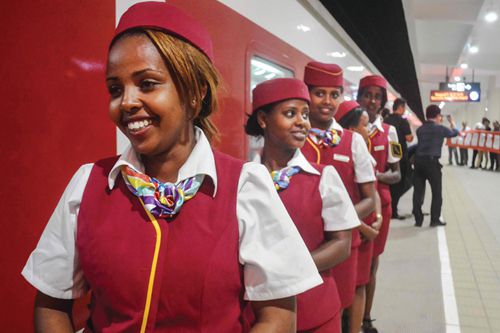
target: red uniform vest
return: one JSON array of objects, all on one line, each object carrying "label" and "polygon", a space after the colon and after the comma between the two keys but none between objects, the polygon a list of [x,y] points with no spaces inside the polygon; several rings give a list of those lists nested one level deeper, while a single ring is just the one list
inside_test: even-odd
[{"label": "red uniform vest", "polygon": [[[278,193],[280,197],[310,252],[314,251],[317,248],[325,241],[324,234],[324,223],[321,215],[322,209],[322,201],[319,190],[319,185],[321,176],[301,172],[293,176],[287,189]],[[297,330],[305,330],[318,326],[325,323],[339,313],[340,309],[340,301],[335,281],[330,270],[326,270],[320,273],[324,283],[297,296]],[[322,172],[323,167],[317,165],[313,165],[318,171]]]},{"label": "red uniform vest", "polygon": [[[360,195],[358,185],[354,182],[355,174],[354,164],[352,156],[352,140],[353,132],[349,130],[344,129],[340,132],[341,136],[340,143],[334,147],[327,147],[316,145],[309,137],[301,150],[301,151],[308,161],[319,164],[328,165],[332,165],[337,171],[350,197],[353,204],[357,204],[360,200]],[[361,243],[358,229],[353,229],[352,234],[352,248],[358,247]]]},{"label": "red uniform vest", "polygon": [[[385,132],[382,132],[377,129],[375,131],[370,137],[371,145],[371,150],[370,152],[376,161],[376,170],[382,173],[386,171],[388,166],[387,160],[389,152],[390,147],[389,142],[389,125],[383,123],[382,125]],[[386,205],[391,203],[391,198],[389,185],[377,181],[377,190],[380,196],[382,205]]]},{"label": "red uniform vest", "polygon": [[[186,332],[229,333],[246,331],[242,316],[244,287],[242,267],[238,261],[239,235],[236,211],[236,199],[238,182],[243,162],[214,151],[218,180],[217,195],[212,197],[214,187],[210,178],[206,177],[195,197],[185,203],[178,215],[170,220],[158,219],[161,239],[146,332]],[[118,176],[113,190],[109,190],[107,176],[117,158],[98,161],[93,168],[83,196],[78,218],[77,235],[77,245],[81,267],[85,277],[92,290],[91,316],[85,332],[140,332],[157,235],[153,226],[138,199],[127,188],[122,178]]]}]

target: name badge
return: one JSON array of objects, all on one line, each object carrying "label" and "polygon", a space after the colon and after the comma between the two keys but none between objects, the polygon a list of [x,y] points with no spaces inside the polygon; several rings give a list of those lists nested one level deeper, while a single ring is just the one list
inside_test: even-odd
[{"label": "name badge", "polygon": [[374,151],[381,151],[385,149],[385,146],[383,145],[379,145],[374,147]]},{"label": "name badge", "polygon": [[333,157],[333,159],[337,161],[346,162],[346,163],[349,162],[350,159],[349,156],[338,154],[334,154]]}]

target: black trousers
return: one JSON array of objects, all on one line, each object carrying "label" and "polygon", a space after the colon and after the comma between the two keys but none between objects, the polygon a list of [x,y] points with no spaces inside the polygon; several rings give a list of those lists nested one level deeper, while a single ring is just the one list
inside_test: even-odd
[{"label": "black trousers", "polygon": [[412,173],[410,169],[409,161],[405,156],[399,162],[400,166],[401,178],[400,182],[390,185],[391,198],[392,212],[393,216],[397,215],[398,211],[397,207],[401,197],[412,187]]},{"label": "black trousers", "polygon": [[478,150],[473,150],[472,160],[471,167],[471,168],[475,168],[475,163],[478,152]]},{"label": "black trousers", "polygon": [[413,184],[414,188],[413,199],[413,213],[417,223],[422,223],[423,216],[421,208],[424,200],[426,181],[429,181],[432,193],[431,212],[431,222],[438,222],[441,214],[442,198],[442,166],[439,162],[438,158],[426,156],[415,156],[415,166]]},{"label": "black trousers", "polygon": [[490,152],[489,154],[490,156],[490,169],[493,170],[499,169],[498,168],[498,166],[497,153]]},{"label": "black trousers", "polygon": [[468,149],[464,148],[460,148],[460,165],[468,165]]}]

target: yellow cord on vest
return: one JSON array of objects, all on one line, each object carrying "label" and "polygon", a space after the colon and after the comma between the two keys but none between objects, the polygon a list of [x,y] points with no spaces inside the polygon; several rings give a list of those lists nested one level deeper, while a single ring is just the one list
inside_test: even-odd
[{"label": "yellow cord on vest", "polygon": [[158,223],[156,219],[145,206],[143,201],[139,198],[140,201],[143,207],[152,223],[156,233],[156,238],[155,249],[151,269],[148,286],[146,301],[140,333],[144,333],[146,329],[150,309],[151,305],[152,294],[154,285],[155,276],[159,253],[160,246],[161,242],[161,230]]},{"label": "yellow cord on vest", "polygon": [[308,136],[306,139],[306,140],[313,148],[316,152],[317,153],[317,157],[316,164],[320,164],[321,154],[318,147],[314,144]]}]

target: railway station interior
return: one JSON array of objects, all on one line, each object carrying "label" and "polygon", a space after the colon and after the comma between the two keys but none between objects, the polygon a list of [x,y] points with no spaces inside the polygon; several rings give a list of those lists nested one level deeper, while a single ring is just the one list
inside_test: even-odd
[{"label": "railway station interior", "polygon": [[[407,147],[418,145],[417,131],[425,122],[426,109],[431,103],[440,107],[444,126],[449,126],[446,119],[451,117],[460,134],[455,138],[445,140],[441,150],[442,180],[442,207],[440,219],[446,226],[430,227],[431,189],[427,182],[423,206],[423,224],[418,228],[413,213],[413,186],[401,197],[395,217],[391,219],[387,243],[379,262],[376,292],[371,313],[373,324],[380,333],[500,333],[500,88],[500,0],[391,0],[385,1],[315,0],[166,0],[186,12],[207,29],[213,43],[213,62],[222,79],[218,92],[220,108],[213,118],[220,132],[220,140],[212,144],[214,149],[244,161],[253,161],[264,145],[263,140],[246,135],[244,128],[252,109],[252,89],[265,81],[280,78],[303,79],[306,66],[311,61],[339,65],[343,70],[343,101],[358,100],[359,81],[368,75],[379,75],[387,81],[388,102],[385,106],[391,114],[394,100],[401,98],[406,101],[403,116],[410,125],[412,138]],[[125,152],[130,142],[108,118],[109,98],[105,80],[109,44],[121,16],[139,0],[34,1],[18,0],[0,2],[2,37],[0,54],[2,79],[0,92],[4,106],[4,127],[1,132],[2,172],[5,185],[0,194],[3,216],[0,237],[0,295],[4,302],[1,307],[0,324],[2,332],[33,332],[33,309],[36,290],[21,274],[68,183],[81,165]],[[74,303],[73,314],[75,331],[82,330],[88,318],[88,295]],[[469,157],[465,163],[461,151]]]}]

